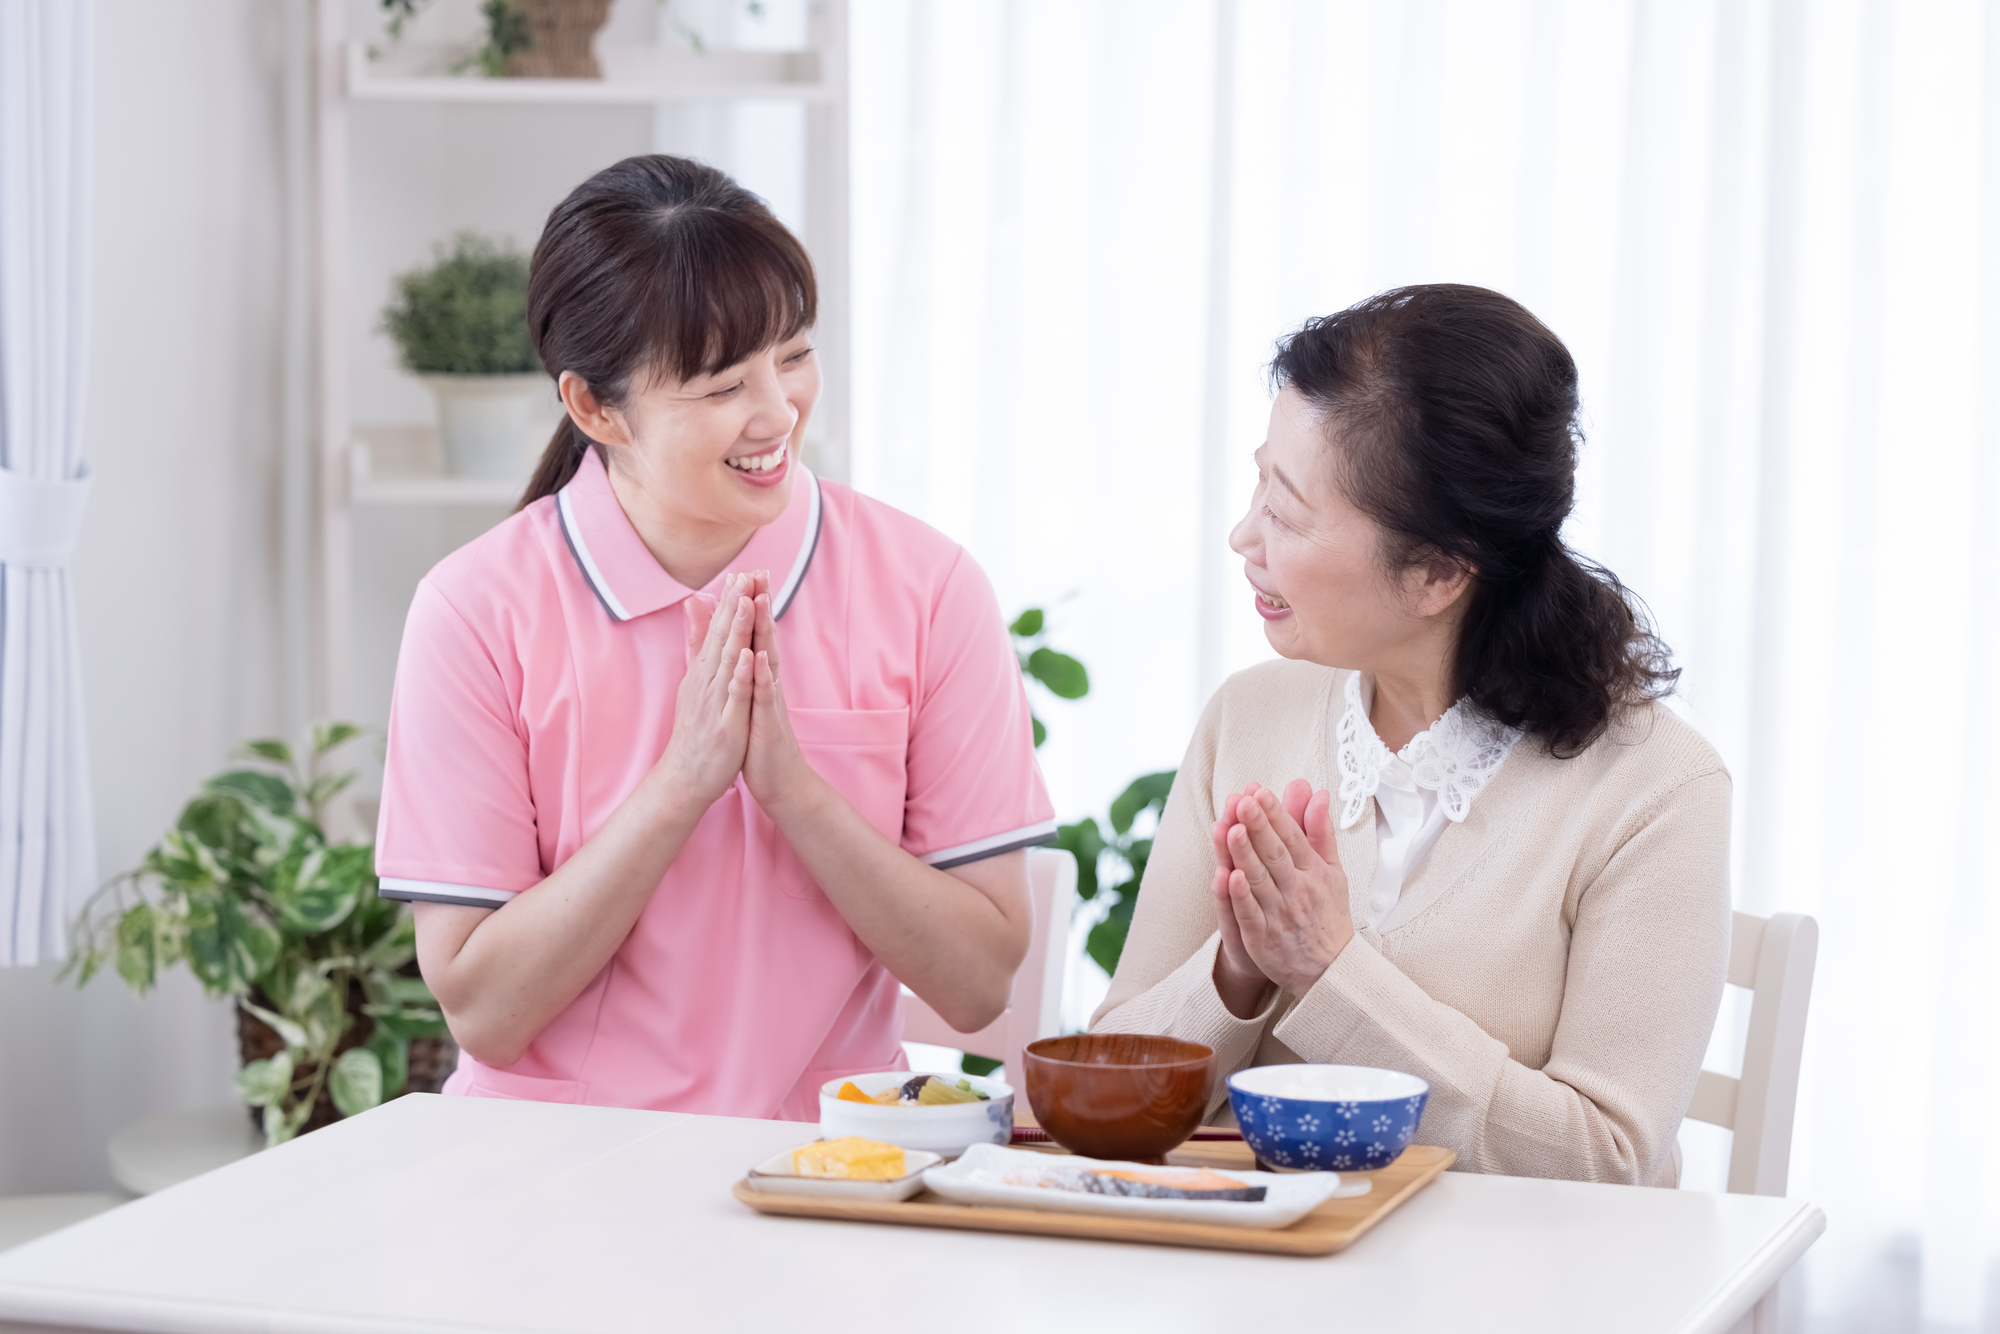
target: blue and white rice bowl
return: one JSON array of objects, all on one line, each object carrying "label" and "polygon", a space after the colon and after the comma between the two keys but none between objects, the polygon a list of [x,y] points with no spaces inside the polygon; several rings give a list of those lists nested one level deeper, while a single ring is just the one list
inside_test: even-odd
[{"label": "blue and white rice bowl", "polygon": [[1227,1083],[1232,1110],[1244,1137],[1262,1163],[1281,1171],[1372,1171],[1389,1165],[1412,1143],[1428,1097],[1429,1083],[1415,1076],[1380,1068],[1319,1064],[1294,1064],[1251,1068],[1230,1076]]}]

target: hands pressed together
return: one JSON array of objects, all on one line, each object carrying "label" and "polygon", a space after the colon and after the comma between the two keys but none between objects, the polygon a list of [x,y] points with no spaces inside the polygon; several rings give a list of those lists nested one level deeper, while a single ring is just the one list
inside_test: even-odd
[{"label": "hands pressed together", "polygon": [[773,812],[813,777],[791,728],[779,678],[779,663],[768,570],[726,576],[720,595],[713,603],[697,594],[685,603],[689,663],[677,697],[673,731],[661,763],[685,789],[708,803],[718,798],[741,773],[752,795],[767,812]]},{"label": "hands pressed together", "polygon": [[1330,812],[1331,793],[1295,779],[1282,795],[1254,783],[1222,800],[1222,815],[1211,828],[1219,864],[1213,884],[1221,937],[1214,978],[1219,994],[1231,1012],[1245,1019],[1260,1010],[1273,983],[1294,995],[1303,995],[1324,973],[1353,937],[1348,884],[1338,858]]},{"label": "hands pressed together", "polygon": [[[1254,783],[1226,797],[1212,832],[1219,864],[1213,883],[1221,940],[1214,975],[1219,994],[1231,1012],[1246,1018],[1260,1009],[1272,984],[1301,996],[1316,983],[1353,937],[1348,884],[1336,851],[1328,792],[1296,779],[1280,794]],[[679,788],[711,803],[741,774],[758,804],[774,815],[815,779],[793,734],[782,691],[768,571],[728,576],[714,604],[697,595],[686,604],[689,665],[678,694],[672,736],[660,763]]]}]

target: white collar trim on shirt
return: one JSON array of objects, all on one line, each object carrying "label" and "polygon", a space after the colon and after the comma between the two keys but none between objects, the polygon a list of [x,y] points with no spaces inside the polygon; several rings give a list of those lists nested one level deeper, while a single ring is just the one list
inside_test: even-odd
[{"label": "white collar trim on shirt", "polygon": [[[633,620],[633,615],[620,600],[590,550],[567,485],[557,492],[556,501],[562,532],[573,557],[606,611],[618,622]],[[822,527],[822,495],[818,478],[801,464],[797,464],[807,491],[808,514],[804,535],[792,566],[773,598],[773,620],[782,618],[794,600],[815,554]]]},{"label": "white collar trim on shirt", "polygon": [[1437,791],[1443,811],[1452,822],[1463,822],[1475,795],[1487,784],[1524,733],[1487,717],[1463,698],[1456,702],[1431,727],[1415,736],[1399,753],[1391,754],[1368,719],[1372,682],[1364,686],[1361,672],[1347,677],[1345,708],[1338,725],[1337,767],[1340,774],[1341,828],[1352,827],[1360,820],[1390,764],[1400,761],[1407,765],[1416,787]]},{"label": "white collar trim on shirt", "polygon": [[616,621],[625,622],[632,618],[611,587],[591,553],[572,505],[569,489],[566,485],[557,494],[556,500],[563,533],[568,547],[604,608]]},{"label": "white collar trim on shirt", "polygon": [[817,478],[801,464],[800,469],[809,489],[809,508],[806,534],[792,568],[772,600],[775,609],[773,619],[781,618],[792,602],[815,554],[821,528],[821,491]]}]

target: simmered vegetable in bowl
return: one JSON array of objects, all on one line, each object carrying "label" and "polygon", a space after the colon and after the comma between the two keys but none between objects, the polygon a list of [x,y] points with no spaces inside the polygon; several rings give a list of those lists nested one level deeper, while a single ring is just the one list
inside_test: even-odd
[{"label": "simmered vegetable in bowl", "polygon": [[864,1093],[852,1080],[843,1082],[837,1094],[838,1100],[884,1106],[934,1106],[989,1101],[991,1095],[973,1087],[969,1080],[962,1078],[955,1083],[948,1083],[937,1075],[917,1075],[899,1085],[892,1086],[876,1094]]},{"label": "simmered vegetable in bowl", "polygon": [[827,1139],[856,1135],[955,1157],[973,1143],[1008,1144],[1013,1132],[1014,1089],[994,1078],[902,1070],[835,1078],[820,1086],[820,1128]]}]

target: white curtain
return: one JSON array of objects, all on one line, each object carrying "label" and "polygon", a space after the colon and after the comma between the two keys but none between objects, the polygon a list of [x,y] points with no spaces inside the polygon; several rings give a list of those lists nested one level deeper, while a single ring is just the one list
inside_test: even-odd
[{"label": "white curtain", "polygon": [[62,955],[68,915],[96,877],[77,645],[67,564],[80,529],[89,477],[80,455],[87,301],[91,4],[86,0],[0,0],[0,966],[22,966]]},{"label": "white curtain", "polygon": [[[1023,0],[981,3],[857,0],[854,19],[856,481],[927,519],[969,545],[1011,606],[1056,602],[1053,638],[1093,669],[1092,698],[1049,708],[1044,763],[1063,819],[1098,812],[1129,776],[1176,763],[1201,703],[1223,675],[1268,654],[1224,532],[1245,505],[1268,402],[1263,372],[1274,339],[1304,319],[1401,282],[1468,281],[1516,295],[1567,340],[1582,368],[1590,445],[1571,539],[1644,594],[1685,669],[1682,703],[1728,759],[1737,782],[1736,897],[1745,910],[1811,912],[1823,929],[1790,1184],[1832,1220],[1804,1269],[1812,1330],[2000,1329],[2000,966],[2000,878],[1992,845],[2000,719],[1993,700],[2000,526],[2000,5],[1954,0]],[[1690,1133],[1691,1184],[1720,1185],[1720,1146]],[[1710,1064],[1731,1070],[1743,1016],[1726,1011]]]}]

